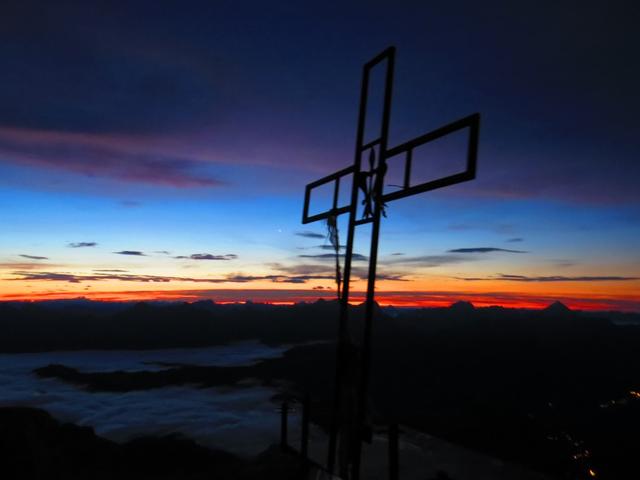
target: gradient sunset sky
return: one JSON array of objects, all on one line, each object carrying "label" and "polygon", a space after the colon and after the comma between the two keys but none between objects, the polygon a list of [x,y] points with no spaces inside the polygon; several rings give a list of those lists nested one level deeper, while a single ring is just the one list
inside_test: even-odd
[{"label": "gradient sunset sky", "polygon": [[[403,305],[444,305],[464,299],[479,305],[542,307],[557,299],[579,309],[640,311],[640,169],[639,154],[640,68],[637,55],[640,9],[629,2],[392,2],[238,1],[34,2],[8,0],[0,8],[0,300],[88,297],[98,299],[166,299],[287,302],[335,296],[332,260],[324,224],[300,225],[305,184],[352,163],[362,63],[392,44],[398,49],[390,134],[392,146],[474,112],[482,113],[477,181],[391,203],[381,232],[379,303]],[[457,172],[464,163],[465,137],[455,136],[428,146],[416,156],[418,180]],[[367,230],[358,231],[355,291],[363,292],[367,251]],[[324,198],[318,196],[312,208],[322,209]]]}]

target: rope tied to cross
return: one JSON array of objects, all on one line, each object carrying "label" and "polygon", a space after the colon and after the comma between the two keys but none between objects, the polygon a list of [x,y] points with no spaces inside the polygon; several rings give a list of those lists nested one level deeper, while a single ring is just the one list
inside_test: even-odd
[{"label": "rope tied to cross", "polygon": [[331,214],[327,219],[328,238],[335,252],[335,271],[338,301],[341,297],[341,290],[342,278],[340,262],[340,251],[339,232],[338,228],[337,217],[335,214]]},{"label": "rope tied to cross", "polygon": [[369,155],[368,159],[369,165],[369,170],[360,172],[358,181],[358,185],[363,194],[363,199],[361,203],[364,207],[362,218],[371,218],[374,214],[374,206],[379,203],[382,216],[386,217],[386,205],[382,199],[381,195],[383,190],[382,186],[387,169],[386,163],[379,161],[376,166],[376,150],[372,147],[369,151]]}]

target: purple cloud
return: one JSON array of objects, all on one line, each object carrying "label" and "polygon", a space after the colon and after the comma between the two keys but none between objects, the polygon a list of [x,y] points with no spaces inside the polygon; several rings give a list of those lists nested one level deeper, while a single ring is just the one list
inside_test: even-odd
[{"label": "purple cloud", "polygon": [[178,149],[160,149],[147,141],[133,137],[6,128],[0,128],[0,157],[4,162],[65,171],[90,177],[101,177],[128,182],[164,185],[179,188],[202,187],[213,187],[223,185],[223,181],[194,173],[194,169],[203,163],[196,158],[188,157]]},{"label": "purple cloud", "polygon": [[448,250],[449,253],[485,253],[496,252],[517,253],[529,253],[525,251],[505,249],[492,247],[475,247],[473,248],[463,248]]},{"label": "purple cloud", "polygon": [[305,232],[296,232],[295,235],[307,238],[318,239],[324,239],[325,237],[326,236],[318,233],[307,231],[303,231]]},{"label": "purple cloud", "polygon": [[193,254],[188,258],[195,260],[232,260],[237,259],[237,255],[233,254],[215,255],[210,254],[206,253],[199,253],[197,254]]},{"label": "purple cloud", "polygon": [[640,277],[612,276],[560,276],[556,275],[552,276],[530,276],[506,274],[498,274],[498,275],[486,277],[454,277],[457,279],[467,281],[493,281],[497,280],[519,282],[588,282],[611,281],[631,281],[640,280]]},{"label": "purple cloud", "polygon": [[10,279],[17,281],[60,281],[78,284],[83,282],[113,280],[127,282],[156,283],[183,282],[208,283],[247,283],[266,280],[275,283],[286,283],[301,284],[314,279],[328,280],[333,279],[333,275],[283,275],[279,274],[267,275],[252,275],[234,274],[223,277],[211,278],[181,277],[150,275],[124,274],[102,270],[93,274],[77,274],[62,272],[40,272],[16,271],[11,273],[17,277]]},{"label": "purple cloud", "polygon": [[[298,255],[298,257],[302,258],[322,260],[335,260],[335,254],[331,253],[326,254],[302,255]],[[355,261],[366,261],[368,257],[357,253],[353,253],[352,258]],[[341,259],[345,254],[340,254]]]}]

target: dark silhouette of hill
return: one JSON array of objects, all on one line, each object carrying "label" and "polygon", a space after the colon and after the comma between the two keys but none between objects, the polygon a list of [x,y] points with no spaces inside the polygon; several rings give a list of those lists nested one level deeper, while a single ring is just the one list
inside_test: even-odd
[{"label": "dark silhouette of hill", "polygon": [[337,307],[336,302],[320,302],[290,306],[280,306],[248,303],[244,304],[222,305],[209,301],[190,303],[114,303],[82,301],[71,302],[14,303],[0,303],[0,352],[13,352],[98,349],[148,349],[209,346],[250,339],[258,339],[268,344],[285,344],[314,340],[333,339],[335,332],[332,320]]},{"label": "dark silhouette of hill", "polygon": [[[601,478],[628,478],[640,453],[636,439],[640,416],[640,326],[633,325],[634,315],[576,312],[556,304],[545,310],[506,309],[498,307],[476,308],[463,302],[448,308],[416,309],[377,309],[374,326],[371,401],[374,423],[397,422],[498,457],[558,475],[579,476],[592,467]],[[258,305],[218,305],[210,301],[191,304],[130,304],[116,310],[91,312],[85,304],[79,312],[71,306],[54,309],[36,304],[2,305],[2,325],[9,334],[0,340],[3,350],[70,348],[152,348],[211,345],[252,338],[271,343],[290,343],[333,339],[337,330],[335,301],[285,306]],[[323,426],[328,425],[336,346],[327,342],[290,348],[283,356],[240,367],[169,366],[163,371],[129,372],[82,372],[55,364],[35,370],[38,375],[57,378],[93,391],[124,391],[190,384],[206,386],[235,385],[247,377],[281,389],[285,384],[295,393],[311,393],[313,422]],[[357,334],[363,307],[352,307],[352,331]],[[38,324],[44,328],[34,339]]]},{"label": "dark silhouette of hill", "polygon": [[[251,339],[258,339],[267,344],[287,344],[318,340],[334,340],[337,330],[337,302],[321,300],[311,304],[304,303],[288,306],[248,303],[223,305],[210,301],[187,303],[153,302],[126,303],[118,302],[95,302],[84,299],[40,302],[0,302],[0,352],[14,352],[98,349],[145,349],[210,346]],[[462,316],[465,321],[483,320],[483,328],[492,321],[513,320],[514,325],[523,321],[535,321],[542,328],[541,318],[570,317],[576,320],[581,328],[609,317],[631,324],[640,322],[640,315],[611,312],[594,313],[572,312],[557,303],[542,311],[534,310],[505,309],[499,307],[475,308],[469,302],[458,302],[448,308],[414,309],[377,308],[377,314],[396,318],[398,324],[410,328],[453,328],[458,326]],[[362,306],[352,307],[355,317],[362,315]],[[450,318],[454,321],[441,325],[437,320],[442,321]]]},{"label": "dark silhouette of hill", "polygon": [[562,315],[569,315],[573,312],[565,305],[559,301],[555,301],[543,310],[546,314],[559,316]]},{"label": "dark silhouette of hill", "polygon": [[48,479],[83,480],[87,479],[176,480],[234,479],[247,480],[275,478],[288,480],[298,478],[302,467],[295,457],[280,454],[279,448],[271,448],[256,458],[249,460],[239,458],[229,453],[204,447],[176,434],[162,437],[141,437],[122,444],[115,443],[95,435],[91,428],[59,423],[43,410],[15,407],[0,408],[0,477],[4,480],[41,480]]},{"label": "dark silhouette of hill", "polygon": [[463,301],[459,301],[454,303],[450,306],[450,310],[454,311],[460,314],[467,314],[472,312],[476,308],[475,307],[471,302]]},{"label": "dark silhouette of hill", "polygon": [[[561,308],[538,311],[497,308],[472,308],[468,305],[458,305],[453,308],[398,310],[391,319],[379,308],[375,322],[371,393],[374,423],[398,422],[475,449],[546,472],[564,475],[584,473],[587,465],[600,473],[602,478],[626,478],[639,454],[636,431],[640,416],[640,360],[637,353],[640,342],[640,327],[616,325],[609,321]],[[266,385],[292,385],[293,393],[309,392],[313,400],[312,416],[316,424],[328,425],[334,367],[335,344],[324,343],[291,348],[282,358],[266,359],[254,365],[239,367],[176,366],[163,371],[82,373],[66,367],[53,365],[36,370],[37,375],[58,378],[94,391],[125,391],[185,384],[208,386],[238,384],[242,379],[254,378]],[[331,306],[325,302],[318,305],[304,305],[282,309],[255,305],[236,308],[259,315],[265,312],[297,312],[299,322],[309,322],[319,336],[328,336],[334,325]],[[300,333],[282,320],[271,340],[299,338]],[[325,327],[317,323],[323,317],[310,315],[315,309],[324,312]],[[353,307],[354,318],[358,318],[361,308]],[[132,311],[149,308],[137,306]],[[213,311],[220,306],[208,305]]]}]

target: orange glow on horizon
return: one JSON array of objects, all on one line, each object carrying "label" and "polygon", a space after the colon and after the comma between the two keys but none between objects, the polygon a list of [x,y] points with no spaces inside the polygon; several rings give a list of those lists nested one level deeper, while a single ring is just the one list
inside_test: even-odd
[{"label": "orange glow on horizon", "polygon": [[[0,295],[0,301],[34,301],[82,298],[97,301],[178,301],[191,302],[210,299],[220,304],[253,302],[277,305],[292,305],[298,302],[313,302],[319,299],[335,300],[335,292],[326,290],[236,289],[225,290],[151,290],[72,292],[15,293]],[[382,306],[425,308],[446,307],[458,301],[467,301],[478,307],[486,307],[495,306],[507,308],[541,309],[556,301],[560,301],[573,310],[598,311],[617,310],[630,312],[637,311],[637,297],[629,296],[621,296],[597,298],[583,297],[569,297],[506,292],[493,294],[489,293],[484,294],[457,292],[411,291],[403,292],[391,292],[379,291],[375,300]],[[350,303],[359,304],[365,301],[365,292],[354,292]]]}]

